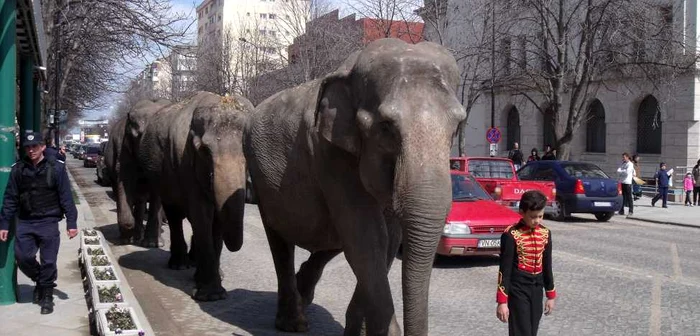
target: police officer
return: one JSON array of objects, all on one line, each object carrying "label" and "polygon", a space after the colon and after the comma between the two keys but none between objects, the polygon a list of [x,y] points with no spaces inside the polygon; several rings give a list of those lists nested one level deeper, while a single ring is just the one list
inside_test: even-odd
[{"label": "police officer", "polygon": [[57,148],[54,143],[54,139],[48,131],[44,136],[46,147],[44,151],[44,155],[47,159],[51,159],[65,161],[66,159],[65,152],[65,148]]},{"label": "police officer", "polygon": [[[28,133],[23,135],[23,144],[26,155],[24,159],[15,163],[12,167],[0,213],[0,241],[7,241],[9,224],[17,214],[19,218],[16,229],[15,253],[19,269],[36,284],[33,295],[33,302],[41,305],[41,314],[49,314],[53,312],[53,289],[56,285],[57,273],[56,261],[60,242],[60,234],[58,223],[65,214],[67,219],[67,232],[70,239],[77,235],[77,210],[73,200],[69,181],[64,162],[44,157],[45,146],[38,134]],[[36,252],[40,250],[40,264],[36,259]]]}]

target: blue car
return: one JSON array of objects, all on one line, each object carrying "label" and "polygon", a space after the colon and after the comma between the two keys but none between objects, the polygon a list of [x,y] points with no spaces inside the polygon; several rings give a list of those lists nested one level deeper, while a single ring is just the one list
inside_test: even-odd
[{"label": "blue car", "polygon": [[555,220],[564,220],[573,213],[592,213],[600,221],[608,221],[622,208],[623,202],[621,186],[616,179],[611,178],[596,165],[589,163],[565,161],[551,161],[547,160],[530,162],[516,173],[520,180],[543,181],[554,181],[556,185],[558,210],[553,216]]}]

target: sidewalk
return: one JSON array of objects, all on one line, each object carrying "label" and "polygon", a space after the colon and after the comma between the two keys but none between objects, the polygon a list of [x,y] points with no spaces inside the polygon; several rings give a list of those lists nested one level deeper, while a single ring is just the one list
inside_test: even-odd
[{"label": "sidewalk", "polygon": [[[86,301],[82,278],[78,262],[79,238],[68,239],[65,230],[65,220],[58,224],[61,232],[61,244],[59,249],[57,265],[58,271],[57,287],[54,293],[55,310],[53,314],[47,315],[41,315],[39,306],[31,303],[34,283],[18,270],[18,278],[19,298],[18,303],[12,305],[0,306],[0,323],[3,335],[25,335],[82,336],[91,334],[88,305]],[[77,195],[78,199],[76,206],[78,210],[78,229],[93,228],[97,225],[89,205],[72,175],[69,169],[67,169],[72,188]],[[121,269],[116,264],[115,270],[123,283],[122,292],[125,299],[135,311],[140,322],[145,335],[155,335],[150,325],[132,291]],[[114,255],[107,249],[108,256],[114,260]]]},{"label": "sidewalk", "polygon": [[648,222],[700,228],[700,206],[696,207],[687,207],[681,202],[668,202],[668,208],[661,208],[661,201],[657,202],[656,207],[651,207],[651,197],[643,197],[634,202],[634,215],[627,218]]}]

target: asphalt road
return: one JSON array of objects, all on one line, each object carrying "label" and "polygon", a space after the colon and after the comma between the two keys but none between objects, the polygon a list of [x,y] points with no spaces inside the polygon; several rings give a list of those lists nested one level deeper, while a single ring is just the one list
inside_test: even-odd
[{"label": "asphalt road", "polygon": [[[607,223],[598,223],[590,216],[580,216],[566,223],[546,221],[553,233],[555,283],[559,294],[554,314],[543,318],[539,335],[700,335],[700,306],[700,229],[646,223],[616,218]],[[150,322],[158,335],[277,335],[274,326],[277,287],[273,264],[257,207],[247,205],[244,246],[238,253],[223,252],[222,269],[228,298],[222,301],[201,303],[191,299],[193,270],[175,271],[167,269],[168,231],[164,228],[165,246],[161,249],[147,249],[131,246],[115,246],[113,250]],[[495,296],[498,258],[494,257],[474,258],[437,258],[432,274],[430,298],[430,335],[507,335],[507,326],[495,318]],[[342,335],[345,311],[356,281],[342,254],[329,263],[317,288],[314,304],[306,311],[311,326],[308,335]],[[68,165],[91,206],[97,223],[112,242],[117,238],[115,206],[109,195],[108,189],[95,184],[95,168],[83,168],[79,161],[69,159]],[[394,263],[390,276],[397,316],[402,324],[400,259]],[[296,257],[297,268],[307,257],[308,252],[297,248]]]}]

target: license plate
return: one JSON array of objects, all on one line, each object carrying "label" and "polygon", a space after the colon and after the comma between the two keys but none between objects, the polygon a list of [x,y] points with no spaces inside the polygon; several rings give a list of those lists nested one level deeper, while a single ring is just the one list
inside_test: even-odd
[{"label": "license plate", "polygon": [[592,204],[596,207],[610,207],[612,206],[611,202],[595,202]]},{"label": "license plate", "polygon": [[500,247],[500,239],[488,239],[486,240],[480,240],[478,243],[478,248],[496,248]]}]

